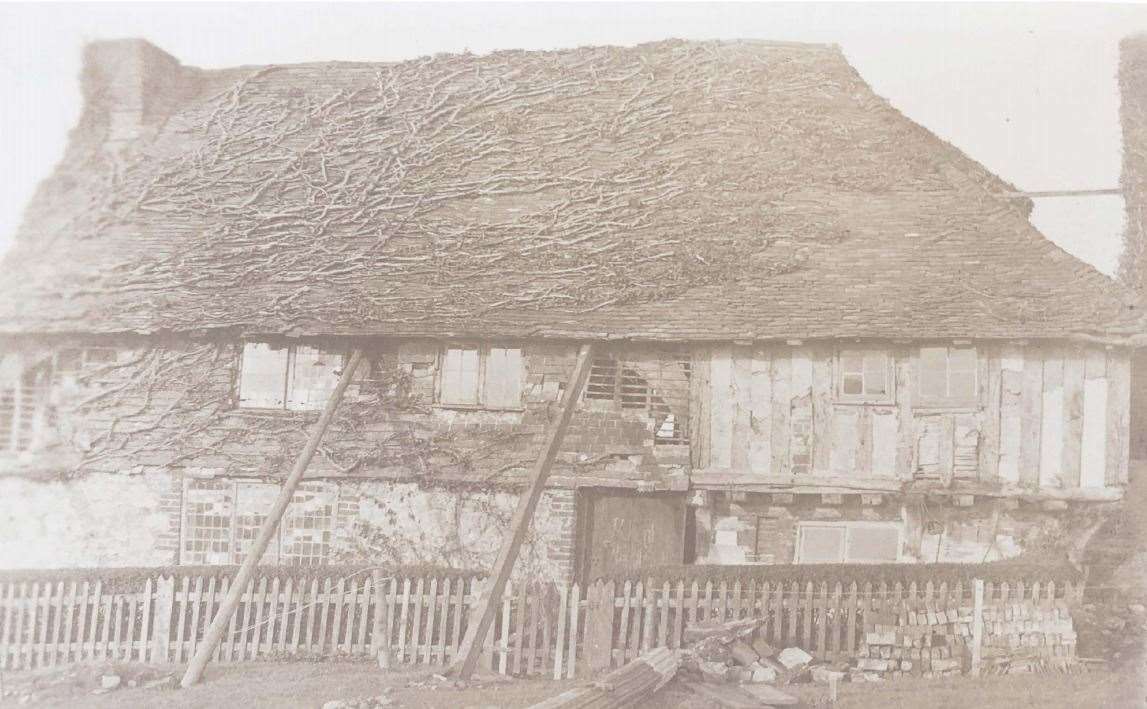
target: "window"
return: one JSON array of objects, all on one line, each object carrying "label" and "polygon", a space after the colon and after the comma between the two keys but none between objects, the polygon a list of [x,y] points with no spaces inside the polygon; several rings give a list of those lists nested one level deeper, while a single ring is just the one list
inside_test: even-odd
[{"label": "window", "polygon": [[53,390],[65,384],[74,384],[81,373],[116,362],[117,350],[104,347],[62,349],[54,352],[23,352],[0,355],[0,452],[21,453],[33,450],[43,438],[43,433],[54,425]]},{"label": "window", "polygon": [[48,399],[53,373],[53,356],[31,357],[13,353],[0,357],[0,452],[23,453],[34,448],[47,421],[48,411]]},{"label": "window", "polygon": [[322,408],[337,384],[344,358],[342,354],[302,345],[280,346],[264,343],[245,343],[242,355],[239,390],[239,406],[245,408],[300,410],[316,410]]},{"label": "window", "polygon": [[449,346],[442,352],[439,379],[438,403],[446,406],[477,407],[496,409],[515,409],[521,407],[522,363],[522,351],[516,348],[482,347],[476,345]]},{"label": "window", "polygon": [[[211,479],[188,481],[184,496],[184,516],[180,561],[184,564],[240,564],[255,540],[257,533],[280,490],[277,484],[259,482]],[[263,557],[262,563],[301,566],[324,564],[330,557],[338,500],[338,488],[330,483],[307,482],[297,489],[276,532]]]},{"label": "window", "polygon": [[866,401],[890,401],[892,397],[892,371],[890,358],[886,352],[875,350],[841,350],[838,359],[838,385],[837,390],[838,398],[845,400]]},{"label": "window", "polygon": [[798,540],[796,554],[796,563],[894,563],[900,559],[900,525],[896,523],[870,522],[843,522],[839,523],[800,523],[798,527]]},{"label": "window", "polygon": [[688,443],[690,360],[689,354],[666,352],[626,356],[616,355],[597,357],[593,360],[585,394],[587,400],[609,401],[622,408],[645,411],[651,417],[655,443],[665,445],[682,445]]},{"label": "window", "polygon": [[975,349],[964,347],[925,347],[920,349],[919,358],[919,381],[918,390],[921,403],[939,405],[969,405],[975,403],[977,396],[977,358]]}]

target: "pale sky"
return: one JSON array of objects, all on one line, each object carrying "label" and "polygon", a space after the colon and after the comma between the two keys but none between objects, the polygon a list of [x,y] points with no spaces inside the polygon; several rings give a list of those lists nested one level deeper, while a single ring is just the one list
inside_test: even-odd
[{"label": "pale sky", "polygon": [[[47,176],[62,154],[67,136],[80,111],[79,74],[82,43],[95,39],[143,36],[189,65],[207,68],[323,60],[394,61],[440,52],[542,49],[605,44],[628,45],[667,38],[706,39],[748,38],[840,44],[846,56],[876,91],[909,116],[1023,190],[1117,188],[1121,145],[1118,122],[1117,43],[1123,35],[1147,31],[1147,6],[1111,4],[951,4],[849,3],[845,4],[603,3],[329,4],[141,3],[29,4],[0,3],[0,252],[16,230],[21,213],[37,182]],[[1124,219],[1120,197],[1038,199],[1032,222],[1061,246],[1108,273],[1115,271]]]}]

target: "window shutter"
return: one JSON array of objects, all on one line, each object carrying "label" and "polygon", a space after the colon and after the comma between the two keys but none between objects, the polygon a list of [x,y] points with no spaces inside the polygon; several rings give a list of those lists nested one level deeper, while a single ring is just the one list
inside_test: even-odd
[{"label": "window shutter", "polygon": [[286,347],[275,348],[266,343],[245,343],[241,364],[239,403],[241,407],[262,408],[283,408],[285,404],[285,396],[288,361],[288,351]]},{"label": "window shutter", "polygon": [[440,402],[447,404],[465,404],[476,405],[478,401],[478,392],[479,354],[477,348],[452,348],[446,350],[443,360],[441,379]]},{"label": "window shutter", "polygon": [[518,408],[521,404],[522,358],[520,349],[491,348],[486,359],[484,391],[486,406],[494,408]]},{"label": "window shutter", "polygon": [[297,346],[291,363],[286,408],[293,410],[310,410],[322,408],[337,384],[343,360],[342,354],[322,351],[313,347]]}]

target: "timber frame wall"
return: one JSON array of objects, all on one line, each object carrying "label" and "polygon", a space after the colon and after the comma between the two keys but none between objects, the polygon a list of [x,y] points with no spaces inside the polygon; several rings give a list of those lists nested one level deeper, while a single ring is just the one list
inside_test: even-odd
[{"label": "timber frame wall", "polygon": [[[978,386],[976,402],[958,407],[921,407],[917,383],[919,347],[930,343],[858,344],[840,342],[766,346],[719,346],[694,351],[693,487],[768,489],[810,487],[809,493],[834,487],[876,491],[901,489],[904,482],[934,479],[945,487],[954,481],[983,494],[1030,492],[1077,499],[1111,499],[1127,481],[1129,452],[1130,358],[1126,350],[1061,343],[958,343],[975,348]],[[836,394],[836,356],[841,347],[885,350],[893,362],[894,399],[882,404],[841,401]]]}]

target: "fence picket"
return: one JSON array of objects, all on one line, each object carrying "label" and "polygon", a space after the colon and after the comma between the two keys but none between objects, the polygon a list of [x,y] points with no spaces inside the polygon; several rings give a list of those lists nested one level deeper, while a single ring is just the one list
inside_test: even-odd
[{"label": "fence picket", "polygon": [[572,678],[575,676],[575,671],[577,652],[577,645],[579,625],[580,603],[580,588],[579,584],[575,582],[572,587],[570,605],[570,627],[568,639],[567,662],[568,669],[565,677]]},{"label": "fence picket", "polygon": [[2,630],[0,634],[0,670],[9,669],[9,655],[12,645],[11,632],[15,613],[16,591],[16,583],[4,583],[3,605],[4,611],[4,618]]},{"label": "fence picket", "polygon": [[[515,676],[522,675],[523,650],[526,630],[525,623],[526,606],[528,597],[527,593],[528,583],[523,580],[521,584],[515,607],[515,625],[513,657],[513,667],[512,671]],[[447,596],[448,596],[449,578],[447,578]]]},{"label": "fence picket", "polygon": [[458,647],[463,639],[462,630],[462,621],[465,614],[465,594],[466,578],[458,578],[455,591],[454,612],[452,640],[449,654],[452,662],[456,656]]},{"label": "fence picket", "polygon": [[[529,619],[529,630],[527,636],[529,640],[529,646],[526,671],[529,676],[534,676],[536,663],[540,660],[538,649],[538,626],[541,602],[541,598],[533,594],[530,598]],[[457,645],[459,640],[457,631],[455,631],[453,645]],[[612,595],[609,599],[609,604],[613,603]]]},{"label": "fence picket", "polygon": [[553,679],[558,680],[562,679],[564,668],[564,646],[567,615],[568,592],[567,587],[563,585],[560,589],[559,594],[559,612],[557,618],[556,636],[557,640],[554,656]]},{"label": "fence picket", "polygon": [[362,591],[359,596],[358,617],[358,632],[353,649],[354,654],[366,653],[370,646],[368,642],[368,631],[373,626],[369,623],[374,596],[374,577],[368,576],[363,580]]},{"label": "fence picket", "polygon": [[654,641],[655,625],[655,617],[656,591],[653,579],[649,578],[646,582],[645,591],[642,602],[643,604],[643,617],[640,652],[644,653],[651,649]]},{"label": "fence picket", "polygon": [[511,601],[513,593],[513,583],[509,580],[504,589],[502,600],[501,625],[497,643],[498,651],[498,673],[506,676],[509,666],[509,631],[511,608]]},{"label": "fence picket", "polygon": [[665,581],[662,586],[660,597],[658,600],[660,604],[660,615],[656,645],[658,647],[668,647],[668,622],[670,610],[671,592],[671,586],[669,582]]},{"label": "fence picket", "polygon": [[406,662],[406,639],[407,635],[406,630],[409,611],[409,606],[411,587],[411,580],[408,576],[403,579],[403,590],[399,600],[398,643],[398,660],[401,664]]},{"label": "fence picket", "polygon": [[678,580],[675,590],[674,617],[674,624],[671,637],[671,646],[674,650],[680,648],[682,644],[683,626],[683,622],[685,611],[685,586],[683,580]]}]

